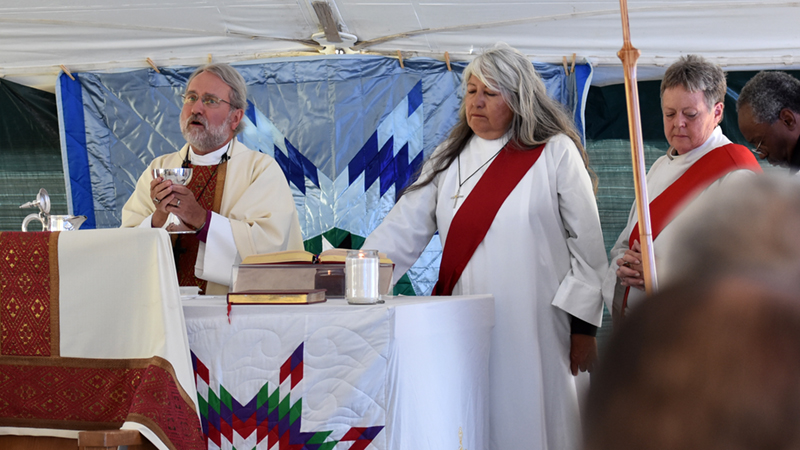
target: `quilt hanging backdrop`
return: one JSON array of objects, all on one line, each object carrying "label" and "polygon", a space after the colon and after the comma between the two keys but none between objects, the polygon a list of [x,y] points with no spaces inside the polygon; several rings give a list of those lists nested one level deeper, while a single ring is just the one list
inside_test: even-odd
[{"label": "quilt hanging backdrop", "polygon": [[[345,248],[359,248],[368,234],[379,224],[427,156],[445,139],[456,121],[461,98],[460,82],[465,63],[451,63],[451,72],[443,62],[427,58],[405,59],[403,69],[395,58],[354,55],[334,55],[317,57],[276,59],[235,65],[248,83],[248,108],[245,115],[246,128],[238,138],[253,149],[274,156],[290,183],[298,210],[306,248],[316,253],[328,245]],[[74,73],[75,81],[62,73],[56,85],[62,150],[70,213],[88,216],[82,228],[119,227],[122,207],[133,191],[136,181],[153,158],[180,149],[185,142],[180,131],[181,94],[194,67],[137,70],[117,73]],[[534,63],[552,96],[572,110],[579,130],[583,130],[583,110],[592,72],[590,64],[576,65],[574,72],[568,76],[562,66]],[[436,281],[442,245],[436,235],[420,259],[396,288],[395,293],[428,295]]]}]

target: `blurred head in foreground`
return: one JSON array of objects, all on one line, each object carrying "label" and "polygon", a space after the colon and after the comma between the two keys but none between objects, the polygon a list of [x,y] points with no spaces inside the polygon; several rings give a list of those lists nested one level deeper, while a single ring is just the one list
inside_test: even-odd
[{"label": "blurred head in foreground", "polygon": [[675,450],[800,449],[800,292],[796,275],[790,277],[750,270],[746,273],[731,272],[726,275],[708,275],[667,288],[641,305],[611,338],[604,358],[592,379],[584,423],[586,450]]},{"label": "blurred head in foreground", "polygon": [[751,266],[774,272],[792,270],[792,266],[800,266],[800,177],[783,174],[766,174],[729,180],[725,189],[710,192],[690,204],[673,222],[677,238],[659,257],[658,275],[661,287],[687,278],[704,276],[709,270],[722,271]]}]

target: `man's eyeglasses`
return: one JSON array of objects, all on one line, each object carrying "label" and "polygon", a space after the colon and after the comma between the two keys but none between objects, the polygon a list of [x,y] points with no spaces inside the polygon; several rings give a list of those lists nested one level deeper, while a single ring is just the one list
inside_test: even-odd
[{"label": "man's eyeglasses", "polygon": [[761,139],[756,146],[754,150],[751,151],[757,155],[762,155],[761,151],[760,153],[760,148],[763,142],[763,139]]},{"label": "man's eyeglasses", "polygon": [[233,105],[229,102],[210,95],[203,96],[202,98],[195,94],[186,94],[182,96],[183,104],[193,104],[200,100],[206,108],[216,108],[220,107],[223,102],[231,106]]}]

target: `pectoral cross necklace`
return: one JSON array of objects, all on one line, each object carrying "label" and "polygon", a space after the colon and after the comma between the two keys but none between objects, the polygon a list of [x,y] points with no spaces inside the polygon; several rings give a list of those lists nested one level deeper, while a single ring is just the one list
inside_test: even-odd
[{"label": "pectoral cross necklace", "polygon": [[453,209],[455,209],[457,206],[458,199],[464,197],[463,195],[459,195],[461,187],[471,178],[476,174],[494,159],[500,152],[504,148],[502,148],[499,150],[465,179],[463,181],[461,180],[460,159],[460,153],[457,157],[458,171],[458,187],[456,193],[450,198],[454,199]]}]

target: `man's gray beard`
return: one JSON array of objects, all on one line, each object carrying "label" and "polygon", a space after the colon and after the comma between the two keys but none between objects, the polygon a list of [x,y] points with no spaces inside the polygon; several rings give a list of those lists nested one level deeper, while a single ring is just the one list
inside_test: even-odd
[{"label": "man's gray beard", "polygon": [[188,123],[192,121],[192,115],[185,121],[181,122],[181,130],[185,139],[195,150],[206,153],[210,152],[222,147],[229,139],[228,131],[230,126],[231,115],[229,114],[221,125],[217,126],[208,125],[207,119],[203,118],[203,122],[207,125],[204,130],[196,130],[188,129]]}]

